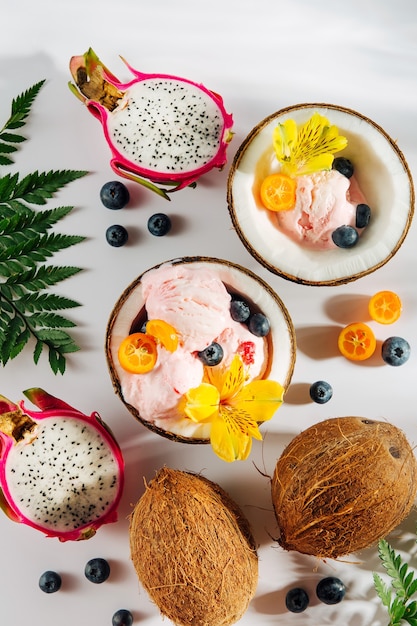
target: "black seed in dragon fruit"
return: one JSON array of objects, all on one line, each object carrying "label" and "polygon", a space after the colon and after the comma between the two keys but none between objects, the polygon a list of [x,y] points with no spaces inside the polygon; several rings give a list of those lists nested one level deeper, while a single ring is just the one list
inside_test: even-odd
[{"label": "black seed in dragon fruit", "polygon": [[96,413],[87,416],[41,389],[31,388],[23,393],[40,411],[29,410],[22,401],[18,405],[0,395],[0,506],[12,520],[28,525],[50,537],[56,537],[61,541],[90,539],[103,524],[117,521],[117,510],[123,489],[124,475],[124,463],[120,448],[112,433]]},{"label": "black seed in dragon fruit", "polygon": [[102,124],[105,137],[112,152],[111,167],[119,175],[137,182],[168,199],[168,193],[194,184],[200,176],[215,168],[222,169],[226,162],[226,151],[232,137],[233,117],[225,111],[222,97],[202,85],[190,80],[163,74],[147,74],[137,71],[124,61],[133,75],[133,80],[122,84],[104,65],[91,48],[84,55],[71,57],[69,70],[76,84],[70,83],[70,89]]}]

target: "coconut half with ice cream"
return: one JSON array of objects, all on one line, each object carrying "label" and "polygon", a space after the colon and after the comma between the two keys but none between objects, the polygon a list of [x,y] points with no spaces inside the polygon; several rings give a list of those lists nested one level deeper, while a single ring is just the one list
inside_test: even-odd
[{"label": "coconut half with ice cream", "polygon": [[[261,278],[242,266],[210,257],[185,257],[163,263],[143,272],[120,296],[111,313],[107,327],[106,350],[109,371],[116,392],[133,416],[154,432],[173,440],[191,443],[211,443],[217,454],[226,461],[248,458],[253,437],[260,439],[259,425],[273,417],[291,380],[295,362],[295,333],[289,313],[280,298]],[[143,356],[146,363],[140,363]]]},{"label": "coconut half with ice cream", "polygon": [[[408,233],[414,212],[414,185],[406,159],[397,145],[378,124],[356,111],[335,105],[313,103],[290,106],[270,115],[253,128],[236,153],[228,178],[228,203],[231,219],[241,240],[252,255],[270,271],[292,281],[306,285],[329,286],[347,283],[373,272],[387,263],[399,249]],[[267,177],[284,171],[293,179],[293,203],[273,211],[266,208],[262,198],[262,184]],[[354,234],[354,242],[345,239],[336,243],[335,234],[340,236],[340,232]],[[352,166],[353,174],[337,168],[342,160]]]}]

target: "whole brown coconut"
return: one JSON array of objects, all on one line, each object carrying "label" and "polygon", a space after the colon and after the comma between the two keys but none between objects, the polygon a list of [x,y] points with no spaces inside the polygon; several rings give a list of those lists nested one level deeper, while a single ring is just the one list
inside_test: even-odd
[{"label": "whole brown coconut", "polygon": [[417,463],[412,450],[402,431],[389,423],[369,420],[361,417],[341,417],[326,420],[310,427],[294,438],[283,452],[277,463],[272,480],[272,499],[280,533],[279,543],[284,549],[293,550],[323,558],[336,558],[370,546],[393,530],[410,513],[417,490]]},{"label": "whole brown coconut", "polygon": [[198,475],[167,468],[162,468],[148,486],[136,506],[131,517],[130,528],[131,557],[140,581],[162,613],[177,625],[202,626],[219,626],[233,624],[241,618],[256,590],[258,577],[258,561],[255,544],[248,522],[237,505],[218,485]]}]

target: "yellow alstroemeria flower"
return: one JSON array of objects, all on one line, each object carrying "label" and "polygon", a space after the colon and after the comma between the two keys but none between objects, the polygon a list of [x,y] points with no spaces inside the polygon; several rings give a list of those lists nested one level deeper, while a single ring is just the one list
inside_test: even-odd
[{"label": "yellow alstroemeria flower", "polygon": [[223,372],[217,368],[206,368],[206,377],[209,382],[202,382],[198,387],[190,389],[185,395],[184,411],[187,416],[195,422],[210,421],[211,425],[210,441],[215,453],[222,459],[228,462],[239,460],[245,460],[249,455],[252,444],[252,438],[261,440],[262,436],[259,430],[259,423],[269,420],[283,401],[284,389],[278,382],[267,380],[255,380],[245,385],[245,372],[243,362],[239,355],[235,355],[229,369]]},{"label": "yellow alstroemeria flower", "polygon": [[273,145],[277,159],[282,167],[281,171],[290,176],[305,174],[310,174],[317,171],[331,169],[335,153],[344,149],[347,145],[347,139],[339,134],[337,127],[330,124],[328,119],[316,112],[309,120],[299,127],[292,118],[278,124],[273,133]]}]

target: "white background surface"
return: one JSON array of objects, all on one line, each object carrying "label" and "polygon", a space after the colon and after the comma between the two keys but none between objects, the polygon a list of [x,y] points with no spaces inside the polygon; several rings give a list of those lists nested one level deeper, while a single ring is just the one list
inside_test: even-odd
[{"label": "white background surface", "polygon": [[[11,99],[41,79],[47,80],[34,105],[25,133],[29,138],[16,155],[16,165],[1,169],[0,174],[65,168],[90,170],[91,175],[68,186],[49,206],[69,204],[77,207],[57,230],[88,236],[87,241],[61,254],[56,260],[81,266],[86,271],[59,285],[59,292],[78,300],[84,305],[71,313],[78,325],[74,335],[83,349],[69,360],[65,376],[51,374],[45,354],[36,367],[29,349],[0,371],[0,392],[17,401],[27,387],[41,386],[87,413],[97,410],[113,429],[125,454],[127,479],[118,523],[102,528],[91,541],[62,544],[0,516],[0,589],[1,623],[22,626],[106,626],[117,608],[130,608],[137,624],[156,625],[169,622],[162,619],[138,583],[129,558],[127,515],[143,491],[143,477],[149,480],[162,465],[201,472],[224,487],[241,506],[252,524],[259,547],[260,573],[258,593],[240,624],[384,626],[388,621],[372,588],[372,570],[380,568],[374,548],[335,564],[281,551],[273,539],[277,531],[270,501],[269,482],[255,467],[270,475],[283,447],[303,428],[328,417],[351,415],[387,419],[405,430],[414,446],[417,442],[416,413],[416,310],[415,268],[417,263],[416,222],[398,254],[378,272],[346,286],[320,288],[295,285],[269,273],[251,258],[232,229],[226,205],[227,170],[209,173],[195,190],[183,190],[167,202],[131,184],[131,206],[116,214],[102,207],[98,196],[101,185],[114,177],[108,164],[109,154],[99,126],[67,88],[69,58],[92,46],[109,68],[122,79],[129,77],[117,55],[121,54],[140,71],[170,73],[200,81],[223,95],[227,109],[234,114],[236,135],[229,150],[229,165],[241,141],[256,123],[279,108],[300,102],[326,102],[350,107],[372,118],[397,140],[415,176],[417,169],[417,7],[415,0],[334,2],[330,0],[266,0],[231,2],[216,0],[204,4],[187,0],[143,2],[127,0],[108,1],[2,0],[0,11],[0,125],[9,117]],[[267,280],[282,298],[292,317],[298,340],[297,363],[286,403],[264,428],[264,443],[256,442],[249,461],[228,465],[216,458],[209,447],[176,444],[150,433],[130,416],[112,391],[103,350],[105,329],[109,313],[122,290],[144,269],[169,258],[197,254],[215,256],[243,264]],[[335,341],[340,327],[354,320],[367,321],[366,299],[380,289],[395,289],[403,300],[403,315],[394,327],[372,325],[380,342],[394,333],[409,339],[413,352],[408,364],[392,369],[376,357],[363,365],[347,362],[337,352]],[[323,575],[338,574],[349,587],[345,600],[337,607],[322,606],[314,597],[315,584]],[[292,586],[304,586],[312,593],[311,607],[301,615],[288,614],[284,604],[285,592]],[[90,584],[82,575],[87,559],[98,556],[108,559],[113,570],[110,579],[102,585]],[[170,235],[160,239],[151,236],[146,229],[147,218],[158,210],[169,213],[175,225]],[[323,407],[309,402],[308,386],[317,379],[329,380],[334,389],[333,399]],[[131,241],[122,249],[111,248],[105,241],[105,229],[117,220],[128,228]],[[38,576],[48,568],[62,573],[63,589],[50,597],[38,589]],[[413,551],[414,513],[393,536],[396,546]]]}]

